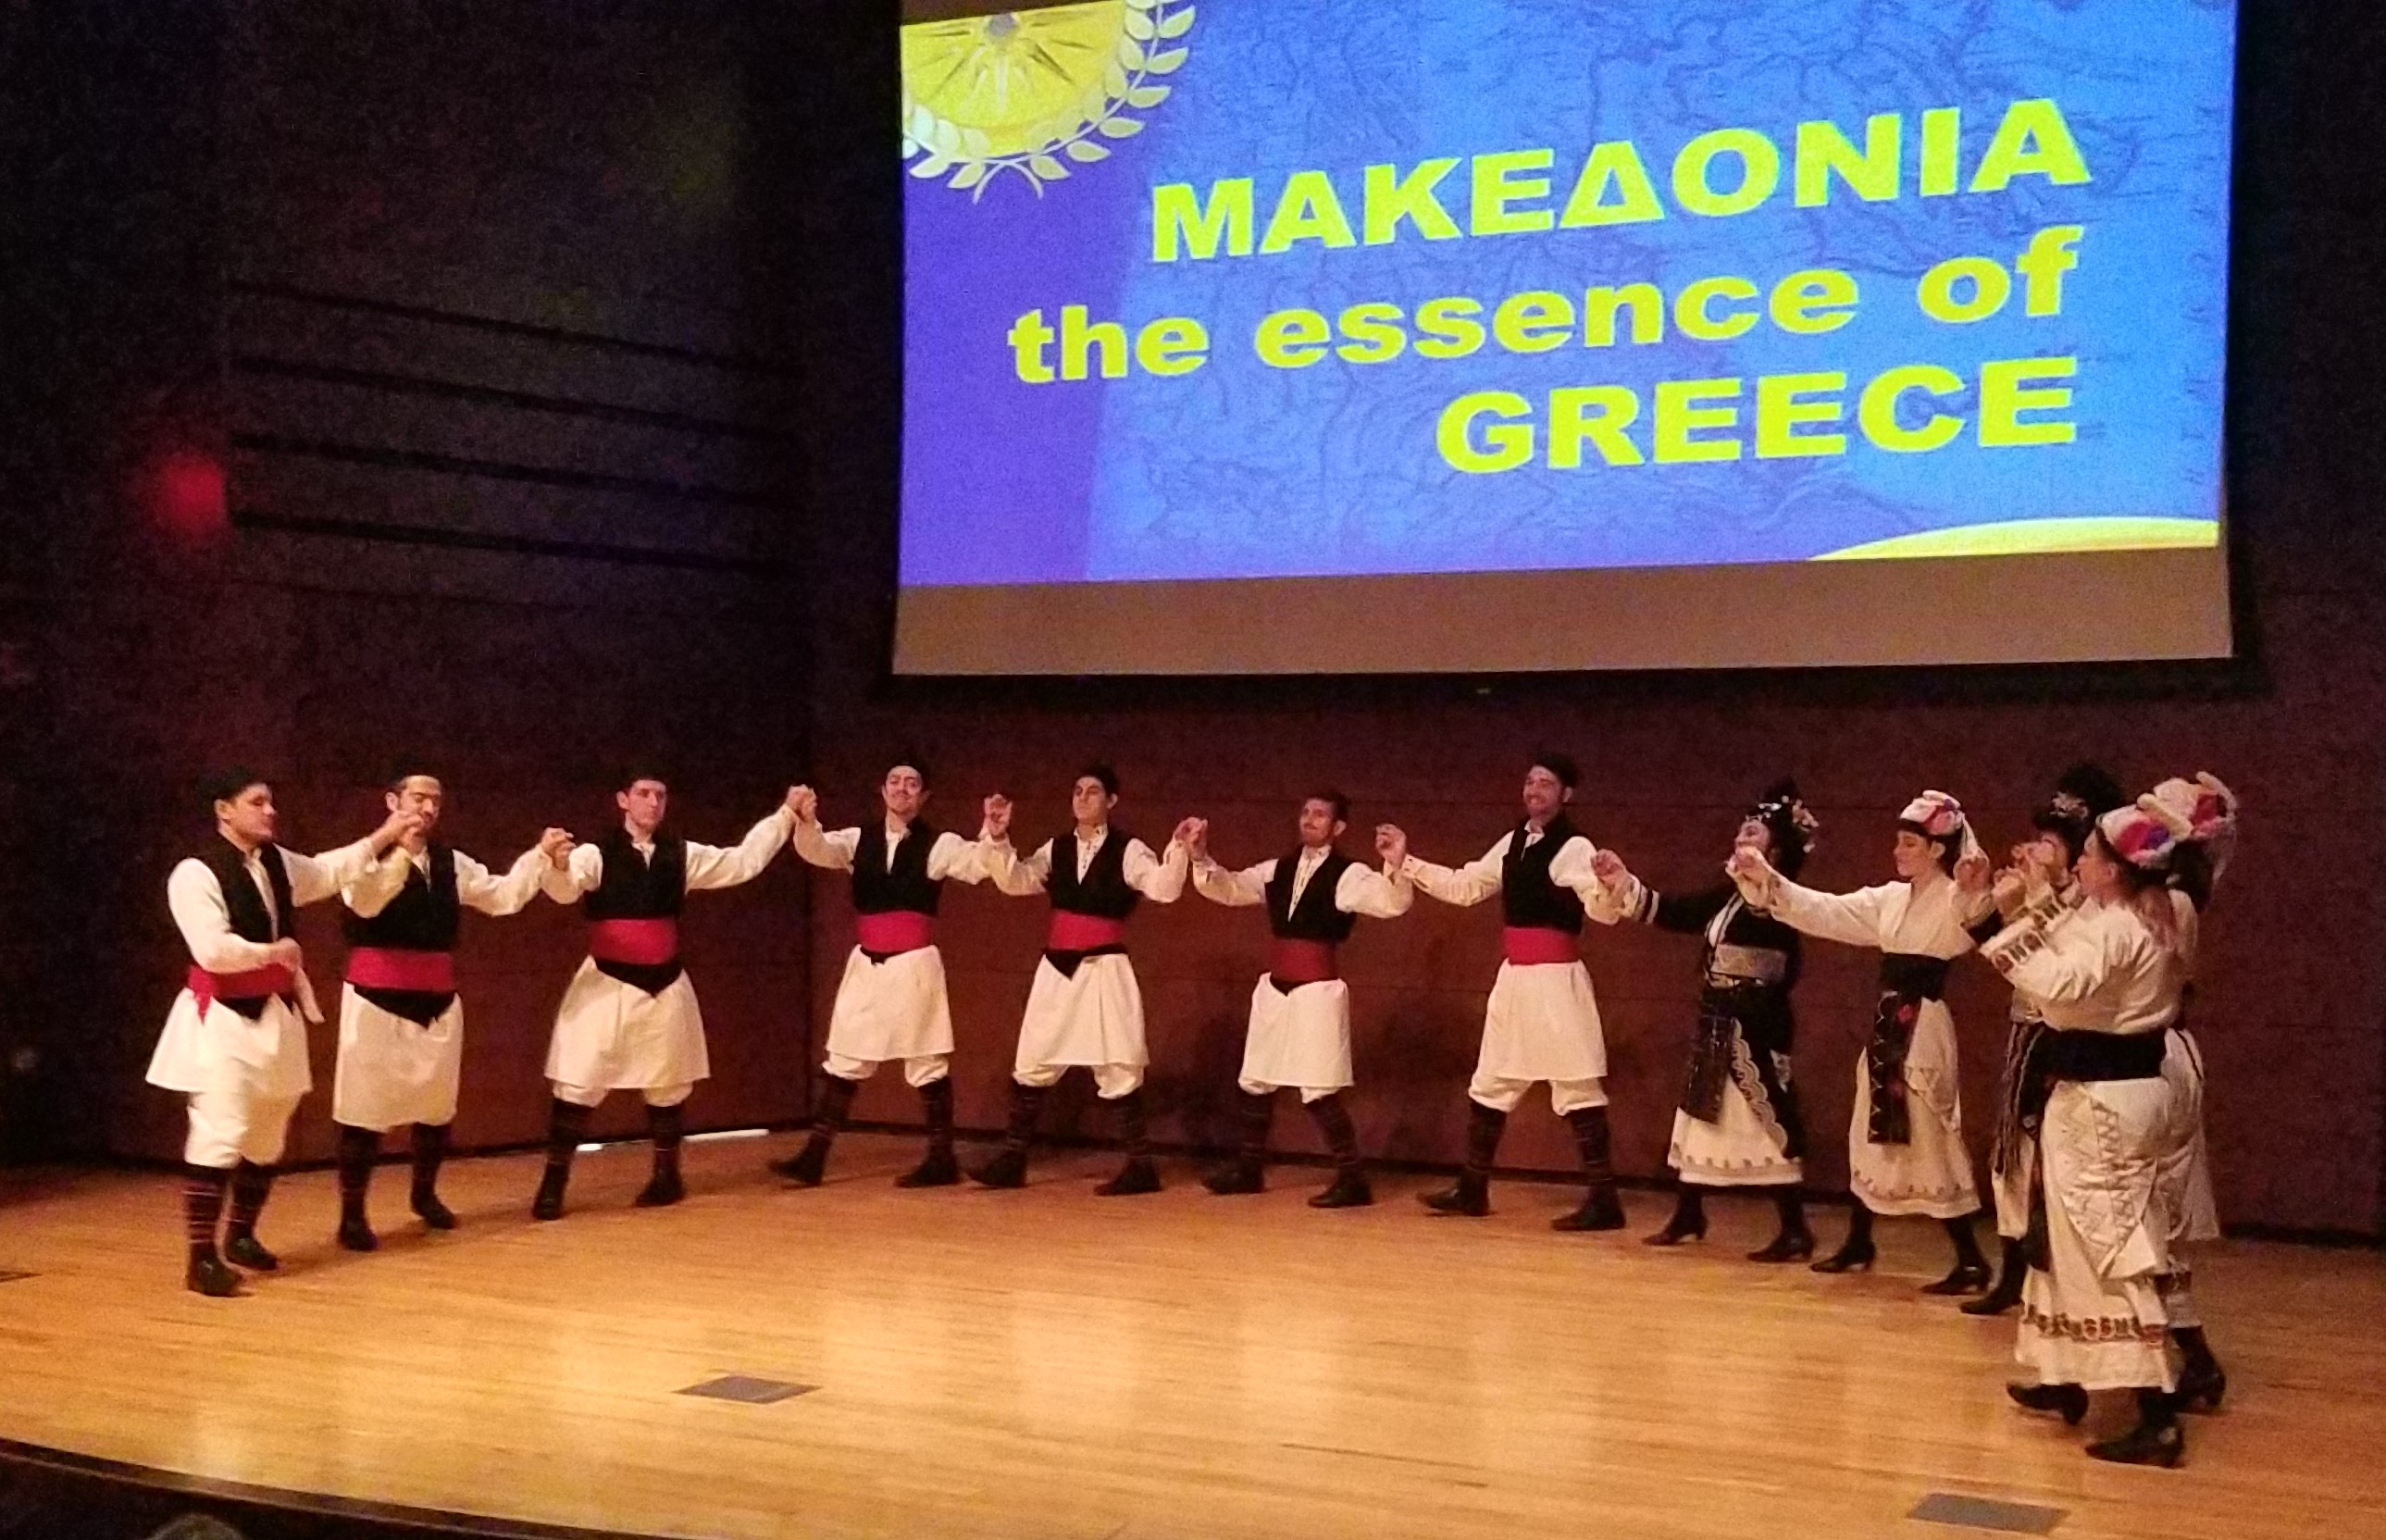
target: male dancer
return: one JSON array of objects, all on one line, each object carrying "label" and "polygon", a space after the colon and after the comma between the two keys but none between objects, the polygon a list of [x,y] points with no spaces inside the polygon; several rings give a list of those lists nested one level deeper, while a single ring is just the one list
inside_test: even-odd
[{"label": "male dancer", "polygon": [[378,1244],[367,1213],[367,1193],[383,1132],[412,1126],[411,1209],[431,1230],[453,1229],[458,1221],[435,1191],[458,1101],[463,1021],[452,959],[464,906],[498,918],[521,911],[538,893],[543,872],[559,860],[571,836],[552,828],[499,879],[471,857],[432,838],[444,808],[444,787],[436,776],[413,771],[398,777],[383,795],[389,811],[414,817],[418,823],[369,872],[342,888],[344,934],[348,947],[332,1112],[338,1129],[339,1244],[349,1250],[370,1252]]},{"label": "male dancer", "polygon": [[[381,827],[363,840],[314,858],[284,850],[274,842],[278,822],[270,784],[259,774],[238,769],[217,777],[207,789],[217,830],[204,851],[177,864],[167,883],[170,909],[194,960],[170,1013],[145,1077],[149,1083],[188,1097],[183,1203],[188,1247],[185,1286],[208,1296],[228,1297],[244,1292],[227,1261],[256,1271],[273,1271],[279,1260],[257,1241],[255,1230],[284,1146],[290,1115],[311,1084],[304,1020],[321,1020],[289,927],[295,908],[328,898],[366,871],[398,838],[416,832],[420,815],[393,809]],[[216,1240],[229,1191],[232,1213],[220,1254]]]},{"label": "male dancer", "polygon": [[[2039,1125],[2048,1089],[2037,1049],[2048,1028],[2031,998],[2016,992],[2009,1008],[2007,1041],[1989,1167],[2001,1252],[2000,1271],[1990,1292],[1959,1307],[1966,1315],[1993,1316],[2020,1305],[2028,1269],[2025,1243],[2031,1213],[2031,1195],[2039,1186]],[[2049,800],[2032,812],[2032,837],[2013,848],[2004,882],[1991,886],[1999,904],[1969,927],[1975,942],[1983,945],[2016,920],[2033,896],[2052,913],[2066,890],[2098,819],[2129,800],[2108,770],[2084,761],[2065,770]],[[2030,895],[2025,874],[2036,877],[2043,891]]]},{"label": "male dancer", "polygon": [[933,937],[942,886],[947,880],[976,884],[986,873],[979,845],[929,825],[922,815],[930,795],[920,757],[914,755],[889,767],[879,788],[884,815],[864,826],[825,832],[818,821],[816,794],[799,787],[793,840],[797,854],[814,866],[850,872],[858,938],[838,989],[828,1033],[823,1087],[811,1134],[800,1152],[772,1169],[807,1187],[821,1183],[833,1140],[842,1128],[858,1088],[887,1059],[902,1059],[907,1082],[920,1092],[928,1127],[928,1150],[923,1162],[896,1183],[908,1188],[950,1185],[961,1180],[953,1145],[953,1092],[948,1074],[953,1035],[943,963]]},{"label": "male dancer", "polygon": [[686,893],[740,885],[760,874],[791,837],[798,788],[790,786],[783,804],[751,828],[738,845],[723,848],[690,842],[661,829],[668,808],[668,785],[659,776],[638,772],[627,779],[614,798],[623,821],[596,841],[572,846],[563,866],[549,868],[543,880],[547,895],[561,903],[580,902],[590,923],[589,955],[574,976],[559,1008],[546,1067],[553,1092],[546,1164],[532,1213],[539,1221],[560,1218],[572,1159],[594,1110],[613,1089],[637,1090],[647,1103],[655,1157],[650,1181],[634,1200],[637,1207],[665,1207],[684,1197],[679,1161],[685,1099],[710,1070],[697,995],[681,965],[677,921]]},{"label": "male dancer", "polygon": [[[1192,881],[1203,896],[1230,907],[1265,905],[1273,938],[1269,968],[1254,989],[1240,1075],[1239,1141],[1237,1159],[1204,1179],[1206,1187],[1219,1196],[1261,1192],[1275,1093],[1295,1087],[1334,1156],[1337,1174],[1333,1184],[1309,1200],[1312,1208],[1336,1208],[1373,1203],[1351,1120],[1340,1094],[1352,1083],[1349,989],[1339,979],[1337,952],[1362,915],[1388,919],[1406,913],[1413,900],[1413,884],[1397,870],[1373,871],[1336,848],[1348,825],[1349,800],[1337,791],[1322,791],[1305,799],[1298,818],[1299,844],[1289,855],[1231,872],[1210,858],[1207,820],[1191,820]],[[1389,845],[1388,833],[1378,833],[1379,850]]]},{"label": "male dancer", "polygon": [[1183,895],[1189,857],[1181,840],[1172,840],[1164,859],[1109,820],[1118,800],[1119,779],[1107,763],[1095,763],[1075,778],[1071,797],[1075,828],[1070,845],[1049,839],[1023,860],[1008,840],[1011,804],[999,795],[986,798],[981,845],[988,872],[999,890],[1019,896],[1049,890],[1052,909],[1046,950],[1036,972],[1015,1053],[1013,1097],[1003,1149],[971,1176],[988,1187],[1022,1187],[1038,1112],[1049,1089],[1071,1067],[1084,1066],[1093,1074],[1101,1099],[1116,1103],[1127,1159],[1115,1176],[1096,1189],[1100,1196],[1158,1192],[1162,1184],[1148,1146],[1148,1120],[1141,1089],[1148,1055],[1141,997],[1124,944],[1125,922],[1141,898],[1170,904]]},{"label": "male dancer", "polygon": [[1453,870],[1408,855],[1405,833],[1389,827],[1386,858],[1429,895],[1456,905],[1472,905],[1499,895],[1504,908],[1503,959],[1488,999],[1477,1066],[1468,1092],[1472,1108],[1464,1167],[1452,1188],[1420,1197],[1436,1213],[1480,1217],[1488,1213],[1488,1177],[1507,1117],[1535,1082],[1548,1082],[1552,1108],[1573,1129],[1589,1189],[1578,1208],[1551,1222],[1563,1232],[1619,1230],[1626,1222],[1612,1166],[1603,1037],[1591,979],[1578,954],[1585,918],[1614,925],[1622,916],[1594,870],[1595,846],[1566,817],[1580,774],[1570,757],[1551,751],[1532,759],[1523,784],[1523,820],[1479,858]]}]

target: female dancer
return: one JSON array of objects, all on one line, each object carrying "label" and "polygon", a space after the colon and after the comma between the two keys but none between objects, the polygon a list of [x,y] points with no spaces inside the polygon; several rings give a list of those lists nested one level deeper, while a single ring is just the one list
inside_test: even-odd
[{"label": "female dancer", "polygon": [[[2227,1390],[2227,1374],[2210,1348],[2191,1291],[2184,1247],[2220,1236],[2204,1125],[2204,1062],[2183,1009],[2168,1033],[2163,1071],[2172,1089],[2174,1123],[2161,1168],[2167,1208],[2172,1221],[2173,1270],[2165,1288],[2171,1334],[2184,1357],[2177,1400],[2187,1410],[2216,1410]],[[2211,900],[2215,885],[2234,850],[2238,801],[2228,786],[2204,771],[2191,781],[2177,778],[2161,783],[2141,805],[2163,819],[2180,841],[2171,871],[2172,895],[2185,939],[2191,996],[2196,922]]]},{"label": "female dancer", "polygon": [[[2009,1010],[2009,1033],[1990,1161],[1990,1183],[2001,1246],[2000,1272],[1991,1292],[1960,1307],[1965,1314],[1994,1317],[2019,1305],[2027,1269],[2022,1248],[2037,1168],[2037,1118],[2023,1111],[2023,1100],[2033,1097],[2034,1050],[2044,1025],[2031,1001],[2016,992]],[[2097,818],[2130,800],[2112,776],[2100,766],[2082,762],[2059,777],[2053,796],[2032,815],[2034,836],[2013,848],[2008,881],[1998,889],[2000,911],[1972,928],[1976,940],[1984,943],[2020,916],[2027,898],[2025,883],[2011,878],[2028,872],[2042,873],[2048,895],[2066,889]]]},{"label": "female dancer", "polygon": [[1953,1019],[1941,997],[1949,962],[1975,946],[1966,925],[1990,908],[1989,871],[1957,800],[1942,792],[1926,791],[1901,813],[1893,851],[1899,881],[1840,895],[1822,893],[1788,881],[1759,850],[1737,848],[1728,868],[1747,902],[1808,935],[1881,949],[1880,989],[1872,1035],[1859,1066],[1850,1139],[1851,1186],[1856,1201],[1845,1244],[1814,1270],[1832,1273],[1868,1269],[1875,1260],[1874,1216],[1927,1215],[1940,1220],[1953,1247],[1954,1266],[1924,1292],[1941,1295],[1976,1293],[1989,1285],[1989,1268],[1971,1229],[1978,1205],[1969,1156],[1961,1133],[1958,1071]]},{"label": "female dancer", "polygon": [[[1777,1234],[1748,1258],[1766,1263],[1805,1259],[1815,1249],[1800,1197],[1803,1135],[1790,1075],[1793,1028],[1790,994],[1799,975],[1801,936],[1792,928],[1750,907],[1728,880],[1689,894],[1662,894],[1647,887],[1610,851],[1601,851],[1593,865],[1623,914],[1672,932],[1702,934],[1700,1019],[1685,1089],[1674,1118],[1669,1163],[1677,1173],[1676,1211],[1664,1228],[1644,1238],[1647,1245],[1669,1246],[1705,1236],[1704,1191],[1712,1187],[1749,1187],[1771,1191],[1779,1215]],[[1798,873],[1819,827],[1787,778],[1771,787],[1739,824],[1736,844],[1762,852],[1785,877]]]},{"label": "female dancer", "polygon": [[2030,1264],[2015,1355],[2030,1377],[2008,1388],[2016,1403],[2080,1421],[2094,1389],[2135,1389],[2141,1421],[2129,1434],[2089,1446],[2091,1457],[2117,1462],[2176,1465],[2185,1448],[2176,1417],[2164,1295],[2171,1228],[2160,1179],[2160,1161],[2172,1138],[2172,1095],[2162,1072],[2167,1029],[2178,1017],[2187,983],[2186,955],[2166,881],[2177,840],[2164,821],[2141,808],[2125,808],[2101,818],[2078,863],[2072,898],[2032,910],[1989,943],[1983,952],[2038,1008],[2047,1022],[2036,1056],[2041,1070],[2041,1156],[2027,1246]]}]

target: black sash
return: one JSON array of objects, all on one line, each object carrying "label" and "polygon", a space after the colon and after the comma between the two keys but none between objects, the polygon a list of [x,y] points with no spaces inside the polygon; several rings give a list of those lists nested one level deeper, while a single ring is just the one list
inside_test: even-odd
[{"label": "black sash", "polygon": [[2089,1083],[2159,1078],[2166,1048],[2166,1035],[2160,1031],[2125,1034],[2089,1031],[2067,1031],[2050,1028],[2042,1035],[2037,1055],[2046,1084],[2066,1081]]},{"label": "black sash", "polygon": [[[1728,987],[1710,984],[1702,993],[1700,1019],[1680,1109],[1700,1121],[1715,1124],[1721,1117],[1723,1091],[1727,1077],[1737,1084],[1760,1123],[1781,1129],[1785,1157],[1802,1158],[1803,1132],[1793,1088],[1777,1060],[1789,1055],[1794,1032],[1785,985],[1752,983]],[[1746,1045],[1747,1073],[1741,1073],[1742,1056],[1733,1051],[1736,1041]]]},{"label": "black sash", "polygon": [[2014,1169],[2025,1146],[2035,1141],[2048,1089],[2038,1084],[2043,1070],[2037,1048],[2046,1030],[2043,1020],[2027,1008],[2017,997],[2011,1010],[2005,1058],[2000,1084],[1998,1118],[1990,1153],[1990,1169],[2001,1175]]},{"label": "black sash", "polygon": [[1072,979],[1084,960],[1094,957],[1125,954],[1128,947],[1123,943],[1115,943],[1085,949],[1070,950],[1047,949],[1042,956],[1063,978]]},{"label": "black sash", "polygon": [[1904,1069],[1922,1002],[1941,998],[1950,964],[1947,959],[1910,954],[1889,953],[1882,956],[1874,1030],[1865,1050],[1871,1108],[1866,1137],[1874,1144],[1899,1145],[1909,1144],[1911,1127]]}]

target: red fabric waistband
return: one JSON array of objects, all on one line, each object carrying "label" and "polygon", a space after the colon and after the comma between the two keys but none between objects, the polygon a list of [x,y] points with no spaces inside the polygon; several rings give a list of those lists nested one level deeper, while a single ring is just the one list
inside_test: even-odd
[{"label": "red fabric waistband", "polygon": [[1086,915],[1056,908],[1051,912],[1047,943],[1047,950],[1079,953],[1099,947],[1123,945],[1125,933],[1124,920]]},{"label": "red fabric waistband", "polygon": [[432,994],[453,994],[456,990],[453,953],[408,949],[359,946],[349,951],[345,980],[358,987]]},{"label": "red fabric waistband", "polygon": [[1331,942],[1277,937],[1272,941],[1269,973],[1279,982],[1298,984],[1331,980],[1338,977],[1337,948]]},{"label": "red fabric waistband", "polygon": [[863,951],[885,955],[899,954],[923,949],[935,945],[934,917],[922,912],[898,910],[856,916],[857,942]]},{"label": "red fabric waistband", "polygon": [[289,995],[295,984],[293,970],[277,963],[261,968],[232,973],[214,973],[194,965],[187,970],[186,985],[194,995],[202,1018],[213,999],[246,999]]},{"label": "red fabric waistband", "polygon": [[601,920],[590,922],[589,956],[602,961],[641,966],[659,966],[676,961],[679,955],[676,919],[665,918]]},{"label": "red fabric waistband", "polygon": [[1578,961],[1580,956],[1578,937],[1566,932],[1544,927],[1512,927],[1502,928],[1502,946],[1505,962],[1516,965],[1564,964]]}]

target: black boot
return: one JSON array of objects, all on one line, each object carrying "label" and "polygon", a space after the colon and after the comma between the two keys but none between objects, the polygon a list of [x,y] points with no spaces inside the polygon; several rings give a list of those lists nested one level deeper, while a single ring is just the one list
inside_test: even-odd
[{"label": "black boot", "polygon": [[211,1297],[233,1297],[245,1294],[239,1276],[224,1263],[218,1249],[217,1231],[225,1205],[231,1172],[211,1168],[184,1166],[183,1208],[188,1252],[185,1279],[186,1288]]},{"label": "black boot", "polygon": [[1238,1148],[1235,1160],[1206,1176],[1203,1184],[1213,1194],[1224,1196],[1259,1193],[1264,1190],[1265,1146],[1272,1120],[1273,1094],[1242,1092],[1238,1099]]},{"label": "black boot", "polygon": [[1996,1283],[1990,1292],[1959,1307],[1962,1313],[1981,1317],[1995,1317],[2018,1306],[2021,1300],[2027,1264],[2023,1243],[2017,1239],[2001,1236],[2000,1264]]},{"label": "black boot", "polygon": [[919,1166],[895,1182],[900,1188],[921,1188],[954,1185],[961,1180],[954,1150],[954,1102],[952,1083],[947,1075],[920,1087],[928,1133],[926,1155]]},{"label": "black boot", "polygon": [[2182,1351],[2184,1361],[2175,1399],[2180,1410],[2217,1411],[2227,1390],[2227,1374],[2210,1347],[2202,1327],[2173,1328],[2171,1334]]},{"label": "black boot", "polygon": [[1038,1114],[1049,1089],[1014,1082],[1011,1112],[1002,1146],[991,1161],[968,1172],[973,1181],[988,1187],[1017,1188],[1025,1186],[1028,1150],[1033,1138]]},{"label": "black boot", "polygon": [[1840,1247],[1830,1257],[1812,1264],[1812,1271],[1833,1274],[1852,1271],[1868,1271],[1877,1260],[1877,1253],[1873,1238],[1874,1214],[1859,1200],[1852,1206],[1849,1232]]},{"label": "black boot", "polygon": [[273,1271],[279,1268],[278,1258],[257,1239],[255,1229],[270,1194],[275,1169],[242,1160],[232,1174],[230,1208],[223,1249],[223,1259],[252,1271]]},{"label": "black boot", "polygon": [[556,1098],[551,1101],[550,1120],[544,1172],[532,1209],[534,1221],[557,1221],[564,1214],[564,1200],[574,1156],[586,1133],[593,1109]]},{"label": "black boot", "polygon": [[1780,1187],[1774,1192],[1778,1223],[1776,1237],[1764,1246],[1747,1254],[1749,1260],[1765,1263],[1781,1263],[1811,1258],[1815,1246],[1815,1239],[1805,1221],[1802,1195],[1795,1185]]},{"label": "black boot", "polygon": [[2185,1455],[2185,1440],[2171,1396],[2156,1387],[2139,1390],[2140,1421],[2137,1426],[2118,1437],[2089,1444],[2086,1451],[2091,1458],[2110,1462],[2175,1468]]},{"label": "black boot", "polygon": [[679,1203],[685,1195],[680,1166],[680,1147],[684,1136],[684,1106],[659,1107],[648,1105],[649,1132],[653,1144],[653,1166],[649,1183],[634,1200],[634,1206],[641,1208],[665,1207]]},{"label": "black boot", "polygon": [[1325,1142],[1336,1162],[1336,1177],[1330,1187],[1308,1199],[1310,1208],[1335,1208],[1369,1206],[1375,1200],[1362,1164],[1355,1128],[1338,1091],[1305,1105]]},{"label": "black boot", "polygon": [[796,1156],[772,1163],[771,1171],[802,1186],[819,1186],[824,1178],[825,1162],[836,1134],[844,1129],[859,1083],[833,1074],[826,1076],[810,1138]]},{"label": "black boot", "polygon": [[341,1211],[336,1238],[342,1248],[367,1254],[377,1248],[378,1239],[368,1220],[368,1197],[370,1180],[380,1146],[380,1132],[340,1124],[337,1135],[337,1178]]},{"label": "black boot", "polygon": [[1610,1121],[1605,1106],[1579,1108],[1564,1115],[1573,1130],[1587,1182],[1587,1195],[1578,1208],[1550,1222],[1551,1229],[1563,1232],[1591,1232],[1625,1229],[1626,1219],[1621,1205],[1612,1164]]},{"label": "black boot", "polygon": [[1419,1200],[1438,1214],[1482,1218],[1490,1212],[1488,1195],[1489,1175],[1507,1117],[1506,1112],[1469,1100],[1471,1111],[1465,1161],[1455,1185],[1442,1192],[1419,1195]]},{"label": "black boot", "polygon": [[1940,1280],[1924,1286],[1920,1292],[1928,1295],[1947,1296],[1978,1293],[1990,1287],[1990,1271],[1974,1233],[1974,1215],[1966,1215],[1960,1218],[1944,1220],[1942,1223],[1954,1249],[1955,1262],[1950,1272]]},{"label": "black boot", "polygon": [[2015,1403],[2028,1409],[2059,1413],[2067,1424],[2077,1426],[2085,1417],[2089,1409],[2089,1396],[2084,1388],[2075,1383],[2049,1384],[2007,1384],[2008,1396]]},{"label": "black boot", "polygon": [[1659,1231],[1643,1237],[1644,1245],[1671,1247],[1689,1240],[1704,1241],[1707,1228],[1702,1191],[1693,1183],[1676,1181],[1676,1208],[1666,1224]]},{"label": "black boot", "polygon": [[439,1197],[436,1184],[449,1146],[450,1125],[417,1123],[412,1130],[412,1170],[408,1207],[429,1229],[446,1231],[457,1228],[457,1217]]},{"label": "black boot", "polygon": [[1116,1099],[1126,1160],[1113,1178],[1095,1188],[1097,1196],[1135,1196],[1161,1191],[1162,1185],[1154,1162],[1149,1152],[1147,1113],[1143,1089],[1139,1087]]}]

